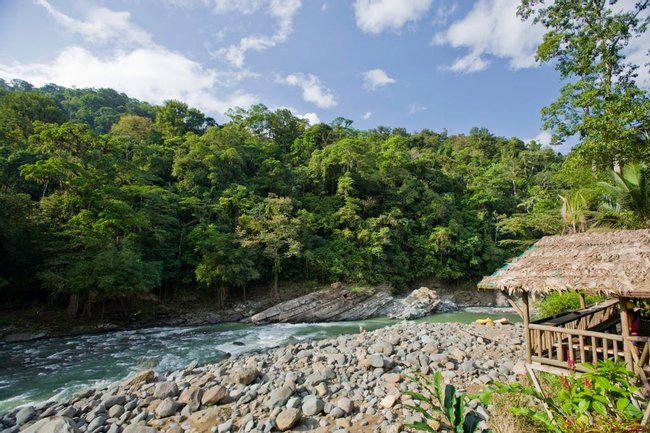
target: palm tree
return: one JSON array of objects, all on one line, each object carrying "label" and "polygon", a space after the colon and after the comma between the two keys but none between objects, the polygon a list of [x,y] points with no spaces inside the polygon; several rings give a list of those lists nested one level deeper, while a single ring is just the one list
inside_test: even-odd
[{"label": "palm tree", "polygon": [[627,210],[632,212],[641,219],[644,225],[650,225],[650,207],[648,167],[644,164],[634,163],[630,163],[624,167],[621,173],[612,172],[612,177],[613,183],[603,182],[598,183],[604,188],[609,197],[608,204],[617,211]]}]

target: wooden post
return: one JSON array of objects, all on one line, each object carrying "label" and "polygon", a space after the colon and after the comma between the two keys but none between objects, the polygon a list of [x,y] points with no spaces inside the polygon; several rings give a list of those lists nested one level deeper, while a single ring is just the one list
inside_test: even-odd
[{"label": "wooden post", "polygon": [[581,309],[585,309],[586,307],[586,301],[585,294],[582,292],[580,292],[579,295],[580,303],[580,307]]},{"label": "wooden post", "polygon": [[531,349],[532,351],[531,342],[531,338],[529,329],[530,319],[529,300],[527,292],[523,291],[522,296],[524,307],[522,311],[523,315],[524,330],[526,345],[526,360],[527,364],[531,364],[532,360]]},{"label": "wooden post", "polygon": [[627,367],[629,371],[635,371],[633,363],[632,352],[633,348],[629,340],[630,332],[629,324],[630,325],[626,306],[628,299],[624,297],[619,297],[619,306],[621,322],[621,330],[623,338],[623,346],[625,362]]}]

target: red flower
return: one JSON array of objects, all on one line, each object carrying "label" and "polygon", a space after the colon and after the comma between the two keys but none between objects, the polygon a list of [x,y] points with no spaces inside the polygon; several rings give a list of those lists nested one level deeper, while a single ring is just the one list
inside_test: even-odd
[{"label": "red flower", "polygon": [[575,366],[575,360],[573,359],[569,359],[568,358],[567,363],[570,369],[573,369]]},{"label": "red flower", "polygon": [[592,386],[588,378],[584,377],[583,380],[583,382],[586,388],[591,389],[591,385]]}]

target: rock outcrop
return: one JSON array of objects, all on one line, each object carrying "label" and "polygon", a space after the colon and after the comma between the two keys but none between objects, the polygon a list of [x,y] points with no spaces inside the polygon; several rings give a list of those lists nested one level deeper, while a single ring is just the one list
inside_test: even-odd
[{"label": "rock outcrop", "polygon": [[425,287],[420,287],[419,289],[415,290],[405,298],[398,302],[404,307],[400,308],[397,308],[397,311],[389,314],[389,317],[396,319],[401,319],[410,320],[420,318],[432,314],[437,308],[441,301],[436,291]]},{"label": "rock outcrop", "polygon": [[250,321],[255,324],[280,323],[296,323],[303,322],[307,323],[337,321],[363,320],[373,317],[385,315],[394,307],[394,299],[389,290],[384,288],[376,288],[370,291],[363,290],[351,291],[340,284],[335,284],[330,288],[314,292],[276,305],[250,317]]}]

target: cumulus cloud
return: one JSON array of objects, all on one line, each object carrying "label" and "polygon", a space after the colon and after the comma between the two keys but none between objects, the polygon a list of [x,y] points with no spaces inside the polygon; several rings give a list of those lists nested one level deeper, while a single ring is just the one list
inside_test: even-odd
[{"label": "cumulus cloud", "polygon": [[366,120],[370,119],[372,117],[373,113],[374,112],[367,111],[369,112],[365,112],[362,116],[363,119]]},{"label": "cumulus cloud", "polygon": [[244,0],[240,1],[234,0],[218,0],[215,6],[215,12],[219,13],[232,12],[236,11],[244,14],[258,11],[264,5],[266,5],[266,13],[276,21],[276,31],[271,35],[252,35],[242,38],[238,43],[222,49],[218,51],[231,65],[238,67],[243,67],[245,60],[246,53],[249,51],[260,51],[268,49],[285,42],[293,31],[293,20],[295,15],[301,6],[301,0],[271,0],[267,2],[259,0]]},{"label": "cumulus cloud", "polygon": [[321,123],[321,121],[316,113],[312,112],[302,114],[300,113],[295,113],[296,116],[305,119],[309,122],[310,125],[314,125],[320,123]]},{"label": "cumulus cloud", "polygon": [[531,138],[523,139],[524,142],[527,143],[534,141],[542,145],[551,145],[552,135],[550,132],[546,131],[540,131],[535,137]]},{"label": "cumulus cloud", "polygon": [[364,81],[364,88],[369,91],[373,91],[380,87],[382,87],[396,82],[396,80],[388,76],[386,72],[381,69],[372,69],[361,74]]},{"label": "cumulus cloud", "polygon": [[37,3],[46,9],[56,22],[70,32],[79,34],[86,40],[97,43],[101,43],[114,42],[122,44],[129,44],[148,45],[152,43],[150,35],[146,32],[131,22],[130,12],[124,11],[114,11],[106,8],[100,7],[93,8],[89,10],[85,21],[75,19],[63,13],[55,8],[46,0],[37,0]]},{"label": "cumulus cloud", "polygon": [[485,57],[492,56],[507,59],[511,68],[516,69],[527,68],[535,66],[535,51],[542,38],[544,31],[543,27],[522,21],[516,14],[516,9],[519,4],[519,0],[479,0],[466,16],[453,23],[445,30],[435,35],[432,42],[437,45],[447,45],[457,48],[467,48],[467,55],[458,58],[447,68],[456,72],[470,73],[485,69],[490,62]]},{"label": "cumulus cloud", "polygon": [[407,23],[416,21],[422,16],[427,13],[431,6],[433,0],[411,0],[407,1],[399,0],[356,0],[354,4],[354,8],[357,26],[366,33],[378,34],[387,29],[398,30],[402,28]]},{"label": "cumulus cloud", "polygon": [[317,76],[312,74],[294,73],[278,80],[281,83],[292,86],[297,87],[302,89],[302,94],[303,98],[306,102],[310,102],[321,108],[330,108],[336,106],[338,102],[333,92],[322,84]]},{"label": "cumulus cloud", "polygon": [[130,96],[157,104],[169,99],[179,99],[203,110],[223,113],[229,108],[236,106],[248,107],[258,100],[254,95],[236,92],[225,97],[217,97],[214,91],[218,76],[217,72],[206,68],[180,54],[159,47],[139,48],[132,51],[118,51],[105,57],[100,57],[79,46],[72,46],[64,49],[51,63],[43,63],[0,65],[0,77],[7,79],[20,78],[38,86],[53,83],[69,87],[109,87],[126,93]]}]

